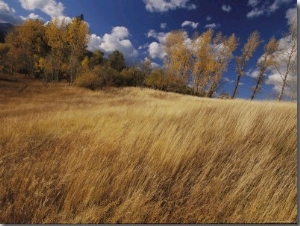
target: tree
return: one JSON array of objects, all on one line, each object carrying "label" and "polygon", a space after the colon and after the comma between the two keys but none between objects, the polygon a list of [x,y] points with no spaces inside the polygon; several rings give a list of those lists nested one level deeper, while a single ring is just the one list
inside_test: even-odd
[{"label": "tree", "polygon": [[48,50],[48,46],[45,37],[45,31],[44,22],[37,20],[26,20],[23,24],[15,28],[7,35],[6,42],[11,44],[14,50],[22,54],[22,60],[26,65],[26,69],[29,75],[34,76],[35,72],[35,67],[40,57],[44,57]]},{"label": "tree", "polygon": [[227,67],[229,62],[232,57],[232,54],[236,49],[238,45],[238,40],[235,35],[236,34],[232,34],[229,38],[224,37],[220,31],[215,38],[214,41],[215,50],[214,53],[214,62],[215,60],[214,67],[215,65],[214,70],[212,74],[211,79],[210,85],[206,96],[211,98],[213,94],[216,90],[222,77],[223,71],[227,71]]},{"label": "tree", "polygon": [[152,72],[152,66],[151,62],[152,63],[150,59],[148,58],[147,58],[139,64],[138,67],[141,72],[143,78],[142,81],[141,86],[144,86],[145,84],[146,77]]},{"label": "tree", "polygon": [[9,50],[6,56],[6,61],[8,61],[10,74],[11,73],[17,72],[24,73],[28,73],[27,64],[27,55],[24,49],[22,48],[21,47],[19,35],[17,27],[15,27],[9,31],[5,37],[5,43],[9,46]]},{"label": "tree", "polygon": [[51,67],[52,81],[54,80],[58,81],[59,79],[59,73],[63,64],[66,59],[68,55],[68,51],[67,38],[68,34],[67,32],[67,28],[66,24],[64,20],[60,22],[58,19],[56,19],[47,24],[45,33],[47,42],[50,47],[50,51],[47,60],[50,61]]},{"label": "tree", "polygon": [[88,29],[87,25],[84,21],[79,18],[73,18],[70,24],[68,24],[67,29],[67,35],[66,40],[68,44],[69,50],[69,57],[70,79],[70,83],[73,83],[73,79],[77,69],[79,61],[80,58],[84,55],[88,40]]},{"label": "tree", "polygon": [[274,53],[277,51],[279,44],[279,43],[273,36],[269,41],[264,47],[264,53],[260,59],[258,61],[257,66],[258,70],[258,74],[256,80],[256,84],[253,88],[253,92],[251,98],[251,100],[253,100],[258,91],[262,89],[261,88],[264,78],[264,75],[267,70],[272,66],[274,66],[276,62],[275,61]]},{"label": "tree", "polygon": [[255,32],[251,33],[248,39],[243,48],[242,55],[237,57],[236,58],[236,67],[237,79],[235,85],[235,87],[233,93],[231,97],[232,99],[235,98],[240,81],[241,78],[244,74],[244,70],[246,66],[246,64],[252,56],[259,44],[260,40],[259,33],[258,31],[253,31]]},{"label": "tree", "polygon": [[128,68],[124,68],[121,73],[121,77],[122,76],[124,80],[124,84],[122,85],[131,86],[141,86],[143,82],[143,78],[144,80],[142,73],[138,68],[134,67],[130,67]]},{"label": "tree", "polygon": [[87,71],[91,69],[90,66],[90,61],[88,57],[89,56],[85,56],[83,60],[81,61],[81,65],[82,71]]},{"label": "tree", "polygon": [[102,57],[104,57],[104,53],[99,50],[95,50],[93,53],[93,54],[90,60],[92,68],[93,66],[94,68],[94,66],[102,64],[104,58]]},{"label": "tree", "polygon": [[220,32],[213,38],[214,32],[212,29],[208,29],[208,30],[200,35],[201,36],[195,35],[193,40],[194,58],[193,68],[192,72],[194,85],[194,94],[211,97],[218,87],[224,71],[226,71],[229,62],[232,57],[232,54],[238,46],[238,40],[234,34],[227,38]]},{"label": "tree", "polygon": [[151,73],[151,74],[146,77],[146,81],[145,82],[146,85],[155,89],[158,89],[163,90],[164,86],[165,75],[164,70],[160,69],[154,69]]},{"label": "tree", "polygon": [[188,45],[184,42],[187,38],[187,33],[181,30],[180,30],[178,31],[173,31],[167,36],[166,41],[164,47],[167,57],[165,61],[165,65],[167,72],[171,77],[175,77],[180,78],[181,82],[186,82],[188,77],[188,71],[191,69],[192,52]]},{"label": "tree", "polygon": [[123,54],[119,51],[118,50],[114,50],[108,57],[109,62],[110,66],[111,67],[117,71],[121,72],[125,67],[126,67],[124,58]]},{"label": "tree", "polygon": [[[274,65],[282,80],[282,85],[279,93],[277,99],[279,102],[282,98],[287,84],[288,77],[292,77],[291,73],[292,75],[292,73],[296,74],[297,60],[297,32],[296,21],[295,21],[290,25],[288,33],[284,35],[283,39],[281,39],[281,49],[277,51],[275,55],[276,59],[276,63]],[[292,89],[291,92],[295,92]]]},{"label": "tree", "polygon": [[0,43],[0,71],[8,71],[9,65],[9,61],[7,59],[8,52],[10,51],[10,45],[6,43]]},{"label": "tree", "polygon": [[192,44],[194,52],[193,55],[194,55],[194,59],[192,67],[193,87],[193,93],[196,95],[200,95],[198,94],[204,93],[209,81],[210,74],[215,70],[215,64],[213,50],[212,45],[212,41],[214,32],[212,29],[208,29],[208,30],[200,35],[201,36],[196,35],[194,36]]}]

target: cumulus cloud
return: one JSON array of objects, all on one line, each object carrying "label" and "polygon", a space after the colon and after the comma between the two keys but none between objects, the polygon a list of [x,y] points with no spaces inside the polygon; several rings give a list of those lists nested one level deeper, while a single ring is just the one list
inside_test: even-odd
[{"label": "cumulus cloud", "polygon": [[91,34],[89,37],[88,47],[87,48],[88,50],[93,52],[97,49],[99,49],[100,45],[103,41],[101,37],[96,35],[97,34]]},{"label": "cumulus cloud", "polygon": [[208,21],[209,21],[213,18],[211,16],[207,16],[206,19]]},{"label": "cumulus cloud", "polygon": [[156,32],[156,31],[152,29],[148,31],[149,32],[145,35],[149,38],[151,38],[151,37],[157,40],[159,42],[152,42],[148,47],[148,53],[152,59],[158,58],[159,59],[163,59],[166,55],[166,54],[163,47],[166,40],[167,36],[169,33],[161,32]]},{"label": "cumulus cloud", "polygon": [[181,8],[185,8],[189,10],[196,9],[196,5],[194,4],[189,3],[190,0],[143,0],[144,4],[145,2],[145,7],[147,11],[154,12],[168,12],[169,10],[173,10]]},{"label": "cumulus cloud", "polygon": [[149,30],[146,36],[149,38],[151,37],[156,39],[161,43],[165,43],[166,38],[168,34],[169,33],[161,32],[156,32],[156,31],[152,29],[150,30]]},{"label": "cumulus cloud", "polygon": [[137,48],[140,50],[148,48],[149,44],[147,43],[143,45],[141,45]]},{"label": "cumulus cloud", "polygon": [[113,28],[110,34],[106,33],[103,37],[98,36],[94,34],[90,35],[87,49],[91,51],[93,51],[97,49],[99,49],[105,53],[105,54],[109,54],[115,50],[118,50],[123,53],[126,60],[127,61],[133,60],[134,59],[138,56],[138,52],[133,46],[130,40],[128,39],[129,33],[128,29],[126,27],[118,26],[117,27],[113,27]]},{"label": "cumulus cloud", "polygon": [[199,23],[197,23],[190,21],[184,21],[181,26],[183,27],[186,26],[190,26],[194,29],[196,29],[197,28]]},{"label": "cumulus cloud", "polygon": [[38,9],[50,16],[52,19],[61,16],[63,16],[64,6],[61,2],[58,2],[58,3],[54,0],[46,0],[48,1],[42,0],[19,0],[19,1],[24,9],[31,11]]},{"label": "cumulus cloud", "polygon": [[15,9],[10,7],[7,3],[2,0],[0,0],[0,22],[3,23],[7,23],[18,24],[22,23],[22,19],[18,16],[15,15]]},{"label": "cumulus cloud", "polygon": [[229,5],[222,5],[222,10],[226,12],[230,12],[232,9],[233,8]]},{"label": "cumulus cloud", "polygon": [[211,24],[207,24],[203,27],[205,28],[209,28],[216,29],[220,27],[220,24],[212,23]]},{"label": "cumulus cloud", "polygon": [[259,73],[259,71],[257,69],[253,70],[249,69],[251,70],[249,70],[244,74],[247,76],[251,77],[255,79],[258,77]]},{"label": "cumulus cloud", "polygon": [[254,7],[258,5],[260,1],[261,0],[249,0],[248,3],[249,6]]},{"label": "cumulus cloud", "polygon": [[161,23],[160,26],[161,29],[165,29],[167,25],[167,23]]},{"label": "cumulus cloud", "polygon": [[147,57],[146,56],[142,62],[150,61],[151,63],[151,68],[153,69],[162,67],[160,65],[154,62],[152,62],[152,60]]},{"label": "cumulus cloud", "polygon": [[166,53],[164,49],[163,44],[157,43],[158,42],[153,42],[149,45],[148,50],[149,54],[153,59],[157,58],[162,59],[166,56]]},{"label": "cumulus cloud", "polygon": [[129,36],[129,32],[127,28],[126,27],[118,26],[117,27],[113,27],[112,32],[112,34],[111,35],[119,39],[123,39]]},{"label": "cumulus cloud", "polygon": [[288,24],[290,25],[295,21],[297,21],[297,8],[292,8],[288,10],[287,9],[286,15],[287,20],[288,18]]},{"label": "cumulus cloud", "polygon": [[263,3],[260,7],[255,7],[259,5],[259,1],[255,0],[249,0],[247,4],[254,8],[249,12],[247,14],[247,18],[251,18],[258,17],[265,14],[269,15],[279,9],[283,4],[287,4],[291,2],[293,0],[274,0],[272,4],[270,1],[264,1],[264,5]]},{"label": "cumulus cloud", "polygon": [[44,19],[38,15],[34,14],[35,13],[30,13],[27,17],[19,16],[23,19],[21,20],[28,20],[28,19],[32,20],[36,20],[37,19],[43,21]]}]

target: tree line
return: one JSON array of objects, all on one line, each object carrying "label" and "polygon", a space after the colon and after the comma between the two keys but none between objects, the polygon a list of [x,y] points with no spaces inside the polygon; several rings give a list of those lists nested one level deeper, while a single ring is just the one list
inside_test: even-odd
[{"label": "tree line", "polygon": [[[56,82],[66,79],[70,84],[74,83],[80,86],[95,89],[107,86],[145,86],[162,90],[207,97],[212,98],[220,86],[223,74],[227,70],[229,62],[235,58],[236,72],[236,79],[233,91],[229,98],[235,98],[237,93],[248,62],[261,43],[259,32],[255,31],[251,33],[242,49],[242,53],[238,57],[233,54],[239,45],[239,39],[234,33],[228,37],[219,32],[215,33],[211,28],[201,34],[196,34],[188,43],[187,34],[184,30],[173,31],[168,34],[164,46],[166,56],[164,60],[164,67],[153,69],[151,65],[151,60],[147,59],[142,62],[127,66],[122,53],[116,49],[105,58],[103,52],[97,49],[93,52],[87,51],[88,35],[88,25],[81,19],[77,17],[68,23],[57,19],[46,24],[38,20],[27,20],[22,24],[10,30],[5,38],[5,43],[0,43],[0,70],[7,73],[22,73],[35,78],[41,78],[48,82]],[[297,37],[296,22],[290,26],[288,33],[283,35],[290,47],[287,52],[279,51],[280,41],[273,37],[265,44],[263,56],[257,62],[257,73],[255,85],[252,89],[251,101],[255,98],[263,84],[268,70],[276,69],[282,78],[282,86],[277,98],[281,100],[287,84],[288,76],[292,73],[296,73],[297,43]],[[283,70],[278,63],[286,65]]]}]

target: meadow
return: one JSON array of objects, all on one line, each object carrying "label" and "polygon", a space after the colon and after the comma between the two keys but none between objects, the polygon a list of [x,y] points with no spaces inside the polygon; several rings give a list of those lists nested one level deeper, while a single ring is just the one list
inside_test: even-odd
[{"label": "meadow", "polygon": [[0,223],[212,223],[297,223],[297,107],[295,103],[268,101],[227,100],[202,98],[158,91],[145,88],[109,88],[102,90],[92,91],[61,83],[44,83],[40,81],[27,79],[0,80]]}]

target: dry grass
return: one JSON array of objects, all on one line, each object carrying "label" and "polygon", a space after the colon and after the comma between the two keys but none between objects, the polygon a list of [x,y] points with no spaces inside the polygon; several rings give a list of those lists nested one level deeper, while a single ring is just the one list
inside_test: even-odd
[{"label": "dry grass", "polygon": [[45,85],[28,81],[28,87],[20,91],[24,83],[0,81],[0,223],[181,223],[272,223],[276,222],[297,223],[297,139],[296,122],[297,118],[296,105],[291,103],[259,102],[205,99],[137,88],[112,89],[94,92],[65,85]]}]

